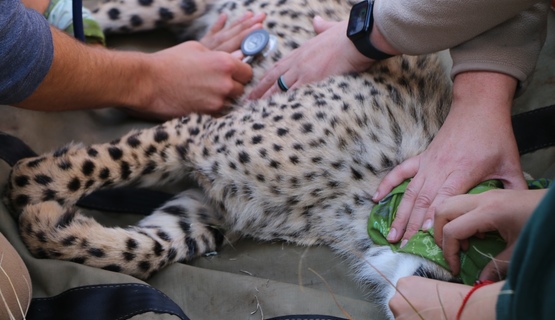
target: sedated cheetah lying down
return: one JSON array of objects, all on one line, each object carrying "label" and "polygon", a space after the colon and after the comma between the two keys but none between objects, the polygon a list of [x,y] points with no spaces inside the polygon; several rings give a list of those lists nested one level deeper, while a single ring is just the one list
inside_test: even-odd
[{"label": "sedated cheetah lying down", "polygon": [[[337,76],[259,101],[238,101],[230,113],[220,118],[196,114],[166,122],[150,129],[138,130],[110,143],[89,146],[69,145],[49,154],[20,161],[11,172],[6,197],[9,207],[19,215],[21,235],[32,253],[38,257],[68,260],[144,278],[174,262],[184,262],[216,249],[225,239],[248,236],[263,240],[280,239],[301,245],[328,245],[350,262],[361,285],[372,289],[370,295],[385,307],[395,290],[383,277],[394,283],[402,276],[418,274],[449,280],[451,275],[433,263],[416,256],[392,252],[389,247],[374,246],[367,233],[367,217],[373,205],[371,197],[384,174],[394,166],[424,150],[440,126],[448,110],[450,99],[450,83],[435,55],[415,57],[398,57],[380,62],[365,73]],[[335,0],[201,1],[142,1],[123,4],[119,1],[103,3],[95,14],[107,29],[134,30],[141,16],[139,27],[162,25],[167,16],[185,33],[206,29],[221,11],[227,11],[232,21],[248,10],[267,12],[265,28],[279,38],[278,49],[267,60],[254,60],[255,82],[272,63],[313,35],[311,21],[315,13],[331,20],[348,16],[351,4]],[[78,199],[98,189],[128,185],[155,186],[186,177],[196,180],[203,191],[187,190],[133,226],[126,228],[106,228],[75,210],[74,205]]]}]

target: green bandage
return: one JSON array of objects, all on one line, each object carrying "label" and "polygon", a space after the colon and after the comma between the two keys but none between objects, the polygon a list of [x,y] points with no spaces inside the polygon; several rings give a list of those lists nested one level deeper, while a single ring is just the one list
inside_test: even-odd
[{"label": "green bandage", "polygon": [[[370,214],[368,224],[368,233],[371,239],[375,244],[382,245],[389,245],[394,252],[408,253],[420,256],[430,260],[449,270],[449,267],[443,255],[441,248],[437,246],[434,240],[433,227],[426,231],[420,230],[412,237],[408,241],[404,247],[400,249],[400,243],[394,244],[389,243],[386,238],[396,214],[397,208],[405,191],[409,181],[405,181],[396,188],[373,208]],[[460,278],[463,283],[471,285],[475,283],[478,278],[481,271],[487,264],[505,248],[506,244],[499,234],[494,232],[487,233],[483,239],[473,237],[469,239],[469,250],[460,252],[461,266]],[[490,180],[480,184],[468,192],[470,194],[477,194],[489,190],[503,187],[501,182],[497,180]],[[529,188],[534,189],[547,188],[551,182],[546,179],[537,179],[529,182]]]},{"label": "green bandage", "polygon": [[[51,1],[44,14],[45,17],[50,24],[72,35],[74,34],[73,23],[72,4],[72,0],[51,0]],[[84,33],[86,42],[90,44],[100,44],[105,45],[105,36],[98,22],[93,18],[91,12],[86,8],[82,8],[82,14]]]}]

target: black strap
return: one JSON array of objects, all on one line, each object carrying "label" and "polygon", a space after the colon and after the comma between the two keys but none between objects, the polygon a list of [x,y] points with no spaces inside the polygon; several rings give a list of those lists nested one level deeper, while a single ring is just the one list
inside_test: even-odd
[{"label": "black strap", "polygon": [[285,316],[281,316],[268,319],[269,320],[346,320],[348,319],[335,317],[334,316],[314,315],[287,315]]},{"label": "black strap", "polygon": [[19,139],[13,136],[0,131],[0,159],[2,159],[11,166],[15,165],[20,159],[34,157],[38,155],[27,145]]},{"label": "black strap", "polygon": [[156,209],[171,199],[173,195],[168,193],[142,188],[135,188],[127,187],[125,188],[119,188],[98,190],[91,194],[79,200],[76,204],[83,208],[110,212],[125,213],[131,213],[149,215]]},{"label": "black strap", "polygon": [[124,320],[140,314],[151,312],[159,314],[171,314],[183,320],[189,319],[177,304],[160,291],[148,285],[129,283],[127,284],[111,284],[84,286],[70,289],[53,297],[32,299],[26,318],[28,320],[72,320],[76,319],[83,320]]},{"label": "black strap", "polygon": [[533,110],[512,116],[512,120],[513,128],[519,151],[521,155],[532,152],[537,150],[555,145],[555,105],[551,105],[543,108]]}]

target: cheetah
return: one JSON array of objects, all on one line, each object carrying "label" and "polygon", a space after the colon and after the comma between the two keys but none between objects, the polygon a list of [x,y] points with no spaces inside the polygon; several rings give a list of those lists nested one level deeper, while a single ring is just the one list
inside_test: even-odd
[{"label": "cheetah", "polygon": [[[417,274],[450,281],[454,277],[445,269],[419,256],[394,252],[387,246],[375,246],[367,234],[368,216],[374,204],[370,199],[382,177],[402,161],[423,151],[439,129],[449,110],[451,95],[450,81],[436,55],[394,57],[380,62],[364,72],[335,76],[257,101],[238,99],[228,113],[219,117],[194,113],[145,129],[135,130],[114,141],[94,145],[70,144],[50,153],[20,161],[11,170],[4,200],[18,218],[21,236],[31,252],[39,258],[61,259],[128,274],[143,279],[174,262],[185,262],[217,249],[228,240],[247,237],[268,241],[280,240],[304,246],[327,245],[350,263],[353,273],[363,288],[368,288],[370,296],[388,312],[387,303],[395,291],[393,286],[400,277]],[[314,36],[311,21],[315,15],[337,20],[347,17],[352,3],[332,0],[249,0],[240,2],[217,0],[150,1],[126,2],[104,2],[94,13],[106,30],[132,31],[148,27],[176,27],[184,35],[200,37],[220,12],[226,12],[232,21],[249,10],[268,13],[263,26],[278,39],[277,49],[267,58],[253,60],[254,83],[279,58]],[[130,185],[145,187],[160,186],[185,178],[198,182],[199,190],[185,190],[133,226],[125,228],[104,226],[74,208],[78,200],[96,190]]]}]

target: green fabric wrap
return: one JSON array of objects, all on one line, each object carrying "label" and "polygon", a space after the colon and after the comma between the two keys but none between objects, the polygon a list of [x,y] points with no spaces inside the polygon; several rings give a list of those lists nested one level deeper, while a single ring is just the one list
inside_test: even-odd
[{"label": "green fabric wrap", "polygon": [[[449,267],[443,255],[441,248],[435,243],[434,238],[433,227],[426,231],[420,230],[412,237],[408,241],[404,247],[400,249],[400,243],[392,244],[388,242],[386,238],[396,214],[397,208],[410,180],[407,180],[392,190],[392,192],[381,201],[373,207],[368,220],[368,233],[371,239],[375,244],[382,245],[389,245],[394,252],[408,253],[421,256],[432,261],[449,270]],[[483,239],[474,237],[469,240],[469,250],[460,252],[461,266],[460,279],[463,283],[471,285],[475,283],[478,278],[481,271],[489,261],[498,254],[505,248],[506,244],[498,233],[492,232],[486,234]],[[503,187],[502,183],[497,180],[489,180],[480,184],[468,192],[470,194],[477,194],[489,190]],[[551,180],[543,179],[528,181],[529,188],[534,189],[547,188]]]}]

